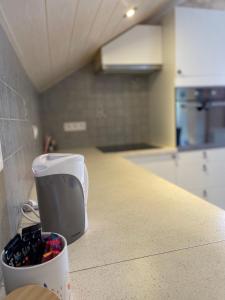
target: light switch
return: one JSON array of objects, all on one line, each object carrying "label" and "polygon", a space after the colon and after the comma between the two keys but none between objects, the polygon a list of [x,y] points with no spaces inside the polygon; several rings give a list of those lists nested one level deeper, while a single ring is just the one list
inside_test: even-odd
[{"label": "light switch", "polygon": [[0,142],[0,173],[3,169],[3,159],[1,145],[1,140]]}]

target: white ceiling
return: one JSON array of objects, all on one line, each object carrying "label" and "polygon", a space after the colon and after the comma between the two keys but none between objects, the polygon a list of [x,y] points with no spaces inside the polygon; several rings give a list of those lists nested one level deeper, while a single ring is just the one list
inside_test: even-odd
[{"label": "white ceiling", "polygon": [[[72,72],[77,70],[88,62],[99,47],[114,37],[135,24],[142,21],[158,11],[169,0],[18,0],[0,0],[0,20],[28,75],[38,90],[42,91],[54,84]],[[137,13],[133,18],[129,19],[124,18],[125,11],[134,6],[138,8]]]},{"label": "white ceiling", "polygon": [[[197,4],[204,2],[208,4],[213,2],[224,3],[225,1],[217,0],[212,1],[202,0],[112,0],[4,0],[0,0],[0,21],[8,36],[12,44],[28,75],[38,90],[42,91],[51,86],[89,62],[100,46],[134,25],[156,14],[169,5],[177,3],[190,2]],[[124,18],[125,13],[130,7],[138,7],[136,15],[130,19]]]}]

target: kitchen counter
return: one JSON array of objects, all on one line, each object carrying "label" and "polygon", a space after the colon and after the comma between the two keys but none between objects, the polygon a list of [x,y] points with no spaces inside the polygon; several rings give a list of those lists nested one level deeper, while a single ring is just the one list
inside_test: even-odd
[{"label": "kitchen counter", "polygon": [[84,154],[86,159],[90,178],[90,189],[88,205],[89,229],[85,235],[69,247],[71,274],[72,282],[76,299],[149,299],[153,300],[170,299],[188,300],[201,299],[225,299],[225,211],[152,174],[123,158],[124,153],[116,154],[104,154],[95,149],[77,149],[71,152]]}]

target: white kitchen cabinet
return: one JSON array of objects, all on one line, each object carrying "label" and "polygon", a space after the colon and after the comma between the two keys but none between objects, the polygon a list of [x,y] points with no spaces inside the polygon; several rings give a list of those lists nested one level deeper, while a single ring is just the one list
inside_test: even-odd
[{"label": "white kitchen cabinet", "polygon": [[216,84],[225,78],[225,31],[222,29],[225,28],[225,12],[223,11],[212,10],[191,8],[177,7],[175,14],[176,58],[176,73],[178,85],[187,82],[196,81],[196,87],[198,82],[201,82],[210,85]]},{"label": "white kitchen cabinet", "polygon": [[[206,199],[211,202],[215,203],[217,200],[220,204],[222,192],[225,191],[224,187],[225,179],[225,151],[224,147],[219,149],[211,149],[202,151],[195,151],[183,152],[178,155],[177,168],[177,185],[182,187],[193,193]],[[216,199],[218,195],[219,199]],[[225,198],[225,192],[224,195]]]},{"label": "white kitchen cabinet", "polygon": [[225,184],[225,148],[220,148],[218,149],[212,149],[204,151],[205,155],[204,165],[203,169],[205,174],[206,186],[207,190],[209,188],[222,188]]},{"label": "white kitchen cabinet", "polygon": [[205,178],[201,168],[203,166],[200,164],[190,164],[182,165],[178,163],[177,170],[177,185],[191,192],[192,192],[197,189],[203,191],[205,187]]},{"label": "white kitchen cabinet", "polygon": [[197,186],[193,186],[191,190],[187,190],[194,195],[195,195],[206,200],[207,200],[207,191],[202,188],[203,187]]},{"label": "white kitchen cabinet", "polygon": [[176,165],[174,159],[170,158],[164,159],[166,158],[161,158],[159,159],[151,162],[145,165],[144,168],[167,180],[173,183],[176,183]]},{"label": "white kitchen cabinet", "polygon": [[206,160],[206,168],[205,172],[206,178],[206,199],[210,202],[224,209],[225,209],[225,148],[220,148],[218,149],[212,149],[208,150],[205,152]]},{"label": "white kitchen cabinet", "polygon": [[225,164],[225,148],[216,148],[218,149],[213,149],[205,150],[203,151],[203,155],[207,162],[219,162],[223,163],[224,162]]},{"label": "white kitchen cabinet", "polygon": [[205,158],[204,154],[202,150],[197,150],[199,151],[190,151],[178,152],[176,156],[177,159],[180,165],[197,164],[203,163]]},{"label": "white kitchen cabinet", "polygon": [[221,162],[217,161],[219,162],[209,162],[205,164],[205,173],[206,187],[209,188],[213,187],[213,188],[225,186],[225,161]]},{"label": "white kitchen cabinet", "polygon": [[129,65],[135,66],[136,65],[162,65],[162,48],[161,27],[156,25],[137,25],[132,28],[102,47],[101,52],[101,61],[103,66],[112,67],[118,66]]},{"label": "white kitchen cabinet", "polygon": [[217,187],[215,188],[209,188],[206,192],[206,200],[213,204],[222,208],[223,209],[225,209],[225,187]]},{"label": "white kitchen cabinet", "polygon": [[143,155],[131,157],[127,157],[128,159],[137,164],[163,178],[210,202],[224,209],[225,209],[225,148],[218,148],[220,149],[215,149],[192,151],[180,152],[175,154]]},{"label": "white kitchen cabinet", "polygon": [[182,152],[177,157],[177,185],[180,186],[198,196],[224,209],[225,209],[225,148],[220,148],[218,149],[211,149],[207,150]]},{"label": "white kitchen cabinet", "polygon": [[162,27],[163,67],[161,70],[150,77],[150,85],[149,96],[151,100],[150,121],[150,126],[153,130],[150,130],[149,138],[152,144],[175,147],[176,143],[175,129],[176,119],[176,115],[174,101],[176,97],[175,87],[200,87],[225,86],[225,11],[221,11],[184,7],[176,7],[175,11],[171,11],[167,14],[162,14],[161,18],[159,21]]},{"label": "white kitchen cabinet", "polygon": [[200,194],[202,198],[202,195],[203,191],[205,187],[205,175],[202,169],[203,168],[204,160],[202,151],[190,151],[188,152],[182,152],[177,155],[177,185],[199,196]]},{"label": "white kitchen cabinet", "polygon": [[175,155],[171,154],[160,154],[158,155],[145,155],[133,157],[128,157],[128,159],[137,164],[142,166],[145,169],[171,182],[176,184],[176,159]]}]

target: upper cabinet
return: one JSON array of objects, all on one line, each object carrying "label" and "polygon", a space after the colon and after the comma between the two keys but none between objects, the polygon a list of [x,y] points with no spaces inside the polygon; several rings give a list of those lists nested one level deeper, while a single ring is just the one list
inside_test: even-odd
[{"label": "upper cabinet", "polygon": [[150,84],[149,97],[151,100],[151,105],[149,121],[150,126],[149,143],[160,146],[176,147],[176,134],[175,87],[188,87],[225,86],[225,12],[212,10],[178,7],[176,9],[161,16],[159,22],[162,27],[162,32],[163,66],[160,72],[152,74],[149,79]]},{"label": "upper cabinet", "polygon": [[176,70],[176,86],[202,86],[225,85],[225,12],[221,11],[201,9],[177,7],[175,11],[175,50]]},{"label": "upper cabinet", "polygon": [[112,73],[118,72],[131,73],[146,73],[159,69],[162,65],[161,26],[141,25],[136,25],[136,26],[124,33],[107,44],[103,46],[100,52],[100,57],[98,56],[97,64],[97,68],[105,72]]}]

